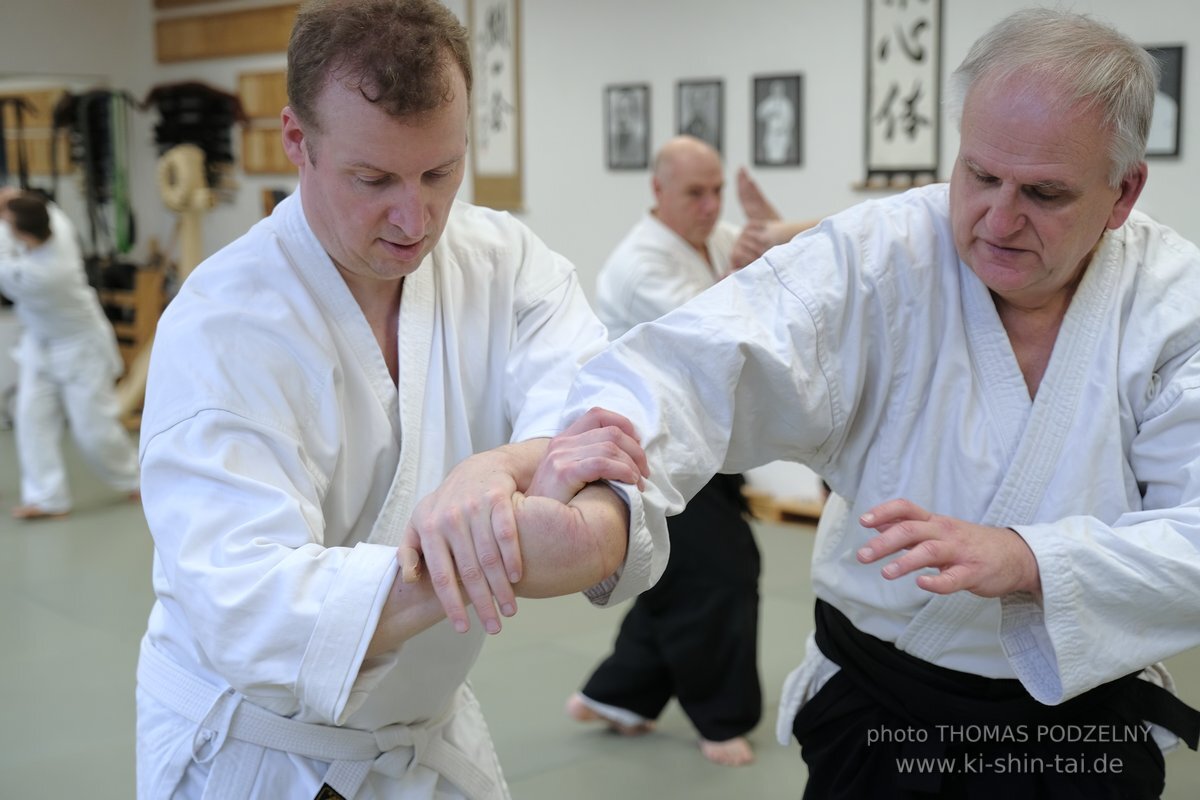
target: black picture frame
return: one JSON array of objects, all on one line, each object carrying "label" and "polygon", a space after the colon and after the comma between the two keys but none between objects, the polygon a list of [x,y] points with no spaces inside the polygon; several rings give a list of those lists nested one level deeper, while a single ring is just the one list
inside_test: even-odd
[{"label": "black picture frame", "polygon": [[676,85],[676,133],[691,135],[708,143],[719,153],[723,152],[723,82],[718,79],[690,79],[678,81]]},{"label": "black picture frame", "polygon": [[752,101],[751,112],[753,164],[759,167],[799,167],[803,162],[801,129],[803,120],[803,74],[796,73],[753,76],[752,81]]},{"label": "black picture frame", "polygon": [[1184,113],[1183,96],[1184,45],[1165,45],[1161,46],[1148,46],[1144,48],[1160,63],[1161,69],[1150,130],[1147,140],[1146,156],[1176,158],[1181,155],[1182,127]]},{"label": "black picture frame", "polygon": [[617,84],[604,87],[604,103],[606,158],[607,167],[611,170],[643,170],[648,168],[650,143],[650,84]]}]

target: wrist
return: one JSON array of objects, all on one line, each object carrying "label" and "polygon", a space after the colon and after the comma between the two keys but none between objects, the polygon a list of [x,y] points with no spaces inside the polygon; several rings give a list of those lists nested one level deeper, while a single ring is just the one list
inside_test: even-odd
[{"label": "wrist", "polygon": [[545,453],[550,440],[546,438],[538,438],[502,446],[489,452],[496,460],[496,468],[511,476],[520,492],[527,493],[537,469]]}]

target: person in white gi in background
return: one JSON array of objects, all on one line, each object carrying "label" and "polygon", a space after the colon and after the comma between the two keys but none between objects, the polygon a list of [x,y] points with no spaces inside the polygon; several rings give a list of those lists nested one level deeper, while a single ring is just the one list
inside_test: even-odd
[{"label": "person in white gi in background", "polygon": [[[580,722],[603,719],[627,735],[647,732],[673,695],[699,731],[701,752],[711,761],[735,767],[755,760],[746,735],[761,719],[762,701],[757,654],[759,553],[745,514],[741,475],[716,475],[669,524],[675,554],[656,586],[638,597],[623,621],[611,653],[590,676],[585,686],[568,700],[566,713]],[[652,174],[653,206],[615,248],[598,274],[595,306],[612,339],[675,308],[732,273],[731,256],[740,229],[720,219],[725,181],[719,152],[699,138],[685,134],[668,140],[656,155]],[[747,219],[775,220],[778,216],[743,169],[737,177]]]},{"label": "person in white gi in background", "polygon": [[[569,265],[509,215],[454,202],[465,167],[471,68],[466,30],[438,0],[340,0],[305,4],[298,14],[288,51],[288,106],[282,111],[283,147],[299,171],[299,189],[241,238],[201,264],[188,278],[157,327],[142,425],[145,512],[155,545],[152,610],[138,665],[137,779],[140,798],[505,798],[509,796],[481,712],[465,680],[488,632],[515,611],[515,595],[546,596],[584,590],[595,604],[616,603],[650,584],[649,563],[625,562],[627,506],[598,477],[638,483],[645,465],[640,449],[614,416],[598,413],[550,446],[570,379],[607,341]],[[473,536],[470,552],[426,550],[416,582],[398,580],[403,535],[443,526]],[[445,584],[457,571],[479,621],[470,625],[457,583]]]},{"label": "person in white gi in background", "polygon": [[123,370],[116,337],[94,290],[88,285],[73,226],[62,211],[37,194],[10,188],[0,190],[0,216],[6,223],[0,236],[0,290],[13,301],[23,330],[15,354],[18,370],[14,426],[21,477],[21,503],[11,510],[12,517],[25,520],[66,516],[72,505],[62,443],[64,427],[69,427],[73,440],[90,468],[106,483],[135,501],[138,497],[139,475],[136,447],[121,423],[114,385]]},{"label": "person in white gi in background", "polygon": [[[819,525],[812,566],[818,623],[805,659],[784,686],[778,724],[780,742],[796,737],[808,766],[807,798],[1023,797],[1158,798],[1164,787],[1163,748],[1200,740],[1200,715],[1179,701],[1161,661],[1200,642],[1200,249],[1133,207],[1148,177],[1144,154],[1156,82],[1154,60],[1131,39],[1084,15],[1029,9],[1009,16],[977,41],[952,77],[950,96],[962,137],[949,184],[920,188],[838,213],[678,309],[627,334],[580,370],[564,422],[597,405],[628,416],[641,436],[652,471],[634,509],[651,532],[655,570],[666,556],[662,528],[713,475],[786,458],[810,465],[834,490]],[[647,537],[633,537],[629,559]]]}]

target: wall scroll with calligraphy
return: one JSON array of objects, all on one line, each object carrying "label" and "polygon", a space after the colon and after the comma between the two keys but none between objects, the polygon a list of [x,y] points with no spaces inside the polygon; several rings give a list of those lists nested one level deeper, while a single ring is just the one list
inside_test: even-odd
[{"label": "wall scroll with calligraphy", "polygon": [[522,118],[520,88],[521,51],[520,46],[520,0],[469,0],[468,10],[474,76],[471,144],[473,159],[473,200],[477,204],[508,211],[524,211],[521,146],[522,142]]},{"label": "wall scroll with calligraphy", "polygon": [[939,167],[941,64],[941,0],[867,0],[866,139],[867,184],[919,184],[936,180]]}]

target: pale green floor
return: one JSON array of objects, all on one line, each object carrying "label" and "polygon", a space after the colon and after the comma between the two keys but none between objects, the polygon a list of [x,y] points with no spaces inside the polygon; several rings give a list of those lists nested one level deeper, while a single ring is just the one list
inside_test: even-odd
[{"label": "pale green floor", "polygon": [[[71,465],[76,511],[65,520],[18,524],[7,516],[18,495],[12,433],[0,432],[0,657],[0,798],[127,800],[133,796],[133,677],[137,646],[151,601],[148,579],[151,545],[139,508],[102,488],[76,461]],[[750,736],[759,756],[753,767],[734,769],[711,766],[700,757],[692,731],[673,703],[652,735],[629,740],[575,724],[562,716],[562,703],[608,649],[623,610],[595,611],[579,598],[524,602],[520,614],[489,642],[473,677],[516,800],[553,800],[791,798],[801,795],[805,772],[796,748],[774,743],[775,705],[783,678],[797,661],[810,624],[812,599],[806,577],[812,529],[798,526],[755,525],[764,558],[761,663],[767,704],[763,722]],[[1200,796],[1200,756],[1185,750],[1168,755],[1168,800],[1194,800]],[[1170,664],[1187,700],[1200,706],[1200,651],[1192,650]]]}]

